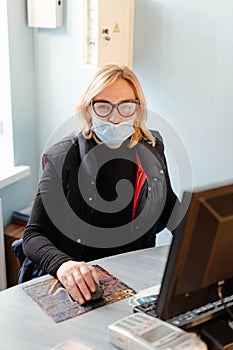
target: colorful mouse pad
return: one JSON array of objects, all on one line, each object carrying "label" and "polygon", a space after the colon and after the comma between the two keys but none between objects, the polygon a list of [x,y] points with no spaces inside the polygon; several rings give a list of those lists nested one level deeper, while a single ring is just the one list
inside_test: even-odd
[{"label": "colorful mouse pad", "polygon": [[100,285],[104,291],[104,295],[101,299],[87,302],[85,305],[80,305],[79,303],[72,300],[68,293],[57,279],[53,278],[27,286],[22,287],[29,297],[41,307],[41,309],[57,323],[82,314],[105,305],[110,304],[134,295],[136,292],[125,284],[98,265],[94,265],[99,276]]}]

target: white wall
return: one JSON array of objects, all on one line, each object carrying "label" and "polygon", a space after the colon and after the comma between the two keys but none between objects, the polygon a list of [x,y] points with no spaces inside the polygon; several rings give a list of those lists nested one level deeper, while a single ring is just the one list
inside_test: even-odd
[{"label": "white wall", "polygon": [[0,198],[0,291],[6,288],[7,283],[6,280],[5,256],[4,237],[3,227],[2,208],[2,203]]}]

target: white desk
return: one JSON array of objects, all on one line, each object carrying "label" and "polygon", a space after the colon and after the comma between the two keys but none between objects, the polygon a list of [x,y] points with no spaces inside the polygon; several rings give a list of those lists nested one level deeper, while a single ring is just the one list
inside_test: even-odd
[{"label": "white desk", "polygon": [[[19,285],[0,292],[0,348],[6,350],[11,350],[15,349],[20,350],[47,350],[52,348],[60,343],[69,339],[77,339],[82,343],[90,345],[99,350],[112,350],[116,348],[109,343],[107,329],[109,324],[113,323],[119,319],[132,313],[132,308],[129,304],[129,298],[120,301],[115,303],[98,308],[87,313],[59,323],[56,323],[45,314],[22,290]],[[161,247],[132,252],[95,261],[92,263],[97,263],[137,291],[159,284],[163,274],[168,251],[168,246],[161,246]],[[37,279],[36,281],[42,280],[48,278],[48,276],[44,276]],[[35,280],[23,284],[28,284],[35,283]]]}]

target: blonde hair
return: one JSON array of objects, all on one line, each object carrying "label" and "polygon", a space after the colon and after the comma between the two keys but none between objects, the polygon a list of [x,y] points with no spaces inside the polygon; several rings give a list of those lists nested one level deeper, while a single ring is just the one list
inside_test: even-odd
[{"label": "blonde hair", "polygon": [[143,139],[148,141],[153,146],[155,146],[155,139],[151,132],[148,129],[145,124],[147,116],[147,111],[146,102],[142,88],[140,83],[138,79],[134,73],[129,67],[125,66],[121,66],[114,64],[106,64],[108,65],[101,66],[91,78],[84,89],[76,108],[76,112],[81,119],[83,123],[82,128],[82,133],[85,138],[89,139],[93,137],[97,143],[100,143],[96,137],[95,133],[91,129],[92,123],[89,111],[90,105],[93,98],[103,90],[112,84],[118,79],[121,78],[126,80],[132,88],[134,92],[136,100],[140,101],[139,102],[139,108],[137,113],[136,124],[134,126],[135,132],[131,137],[131,141],[128,147],[131,147]]}]

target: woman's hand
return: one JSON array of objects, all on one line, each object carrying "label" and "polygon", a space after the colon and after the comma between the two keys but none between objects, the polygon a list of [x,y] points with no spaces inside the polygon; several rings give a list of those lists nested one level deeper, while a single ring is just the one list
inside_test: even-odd
[{"label": "woman's hand", "polygon": [[99,279],[96,271],[94,267],[88,265],[84,262],[78,262],[70,260],[64,263],[58,268],[57,273],[57,277],[62,284],[69,293],[74,300],[82,304],[87,300],[91,300],[91,292],[95,292],[94,279],[98,284]]}]

